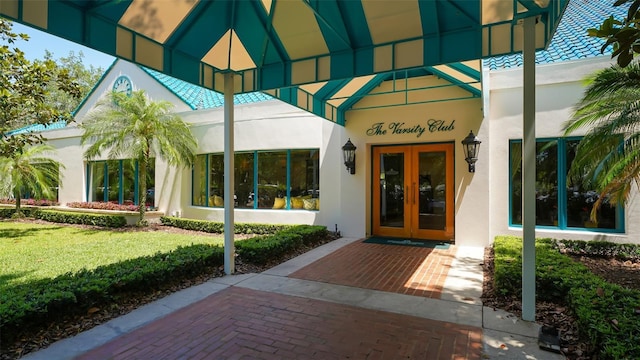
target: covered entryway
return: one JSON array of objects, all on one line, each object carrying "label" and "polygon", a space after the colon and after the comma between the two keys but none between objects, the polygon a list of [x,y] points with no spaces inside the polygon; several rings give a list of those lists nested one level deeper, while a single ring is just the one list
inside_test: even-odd
[{"label": "covered entryway", "polygon": [[453,240],[454,234],[454,144],[450,143],[435,144],[407,145],[397,146],[377,146],[373,148],[373,213],[373,235],[397,237],[426,240]]}]

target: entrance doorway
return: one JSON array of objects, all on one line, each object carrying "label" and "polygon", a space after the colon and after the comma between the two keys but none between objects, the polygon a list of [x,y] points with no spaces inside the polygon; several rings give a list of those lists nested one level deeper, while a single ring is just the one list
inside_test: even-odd
[{"label": "entrance doorway", "polygon": [[454,237],[454,190],[453,143],[440,144],[411,145],[397,146],[379,146],[373,148],[373,235],[428,240],[441,240],[452,241]]}]

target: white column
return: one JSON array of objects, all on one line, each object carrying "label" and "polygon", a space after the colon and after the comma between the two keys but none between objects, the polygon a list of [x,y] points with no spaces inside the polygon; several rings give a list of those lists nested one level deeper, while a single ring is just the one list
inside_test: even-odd
[{"label": "white column", "polygon": [[522,261],[522,319],[528,321],[535,321],[535,263],[536,259],[535,248],[536,200],[535,194],[536,172],[536,147],[535,124],[535,29],[536,21],[535,17],[524,18],[523,71],[523,121],[522,164],[522,218],[523,238]]},{"label": "white column", "polygon": [[235,252],[234,237],[234,133],[234,74],[229,72],[224,74],[224,268],[225,274],[229,275],[235,273],[235,261],[234,256]]}]

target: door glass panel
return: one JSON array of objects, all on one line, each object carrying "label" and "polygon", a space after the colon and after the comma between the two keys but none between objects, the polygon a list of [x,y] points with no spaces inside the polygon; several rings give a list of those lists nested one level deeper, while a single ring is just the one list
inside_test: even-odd
[{"label": "door glass panel", "polygon": [[404,221],[405,217],[404,210],[404,153],[382,153],[380,156],[380,172],[379,176],[380,186],[380,226],[395,227],[401,228],[404,227]]},{"label": "door glass panel", "polygon": [[419,159],[417,179],[419,193],[419,204],[418,208],[419,214],[419,219],[418,223],[419,229],[440,230],[445,230],[446,224],[446,152],[419,152]]}]

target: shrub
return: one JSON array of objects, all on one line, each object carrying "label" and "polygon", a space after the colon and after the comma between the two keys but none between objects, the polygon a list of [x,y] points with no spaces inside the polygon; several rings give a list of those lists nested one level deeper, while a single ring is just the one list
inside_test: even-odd
[{"label": "shrub", "polygon": [[[0,218],[12,218],[15,213],[15,208],[4,207],[0,207]],[[25,216],[30,217],[35,217],[39,211],[39,209],[37,208],[21,208],[21,211]]]},{"label": "shrub", "polygon": [[[21,199],[21,205],[36,206],[57,206],[60,204],[56,201],[55,201],[44,199]],[[0,204],[8,204],[15,205],[16,201],[15,199],[0,199]]]},{"label": "shrub", "polygon": [[628,260],[636,262],[640,262],[640,245],[636,244],[621,244],[604,241],[561,240],[560,240],[555,242],[555,246],[563,253],[578,256],[605,257],[612,257],[624,261]]},{"label": "shrub", "polygon": [[119,215],[97,214],[68,212],[48,210],[43,210],[36,213],[34,217],[47,221],[59,223],[76,224],[90,225],[113,228],[122,227],[127,224],[125,216]]},{"label": "shrub", "polygon": [[[637,340],[640,336],[640,322],[635,310],[640,308],[640,291],[627,289],[615,284],[608,283],[591,272],[583,265],[560,253],[556,241],[549,239],[536,240],[536,288],[538,300],[549,301],[562,300],[575,315],[582,333],[600,353],[600,359],[640,358],[640,344]],[[499,237],[494,240],[495,263],[494,278],[496,288],[502,293],[519,296],[521,292],[521,251],[522,239],[517,237]],[[596,248],[603,248],[604,244],[598,244]]]},{"label": "shrub", "polygon": [[298,225],[279,232],[273,235],[261,236],[243,240],[236,242],[236,251],[239,257],[244,261],[262,265],[279,258],[284,255],[301,248],[305,245],[310,245],[315,244],[324,239],[328,234],[326,227],[322,226]]},{"label": "shrub", "polygon": [[[224,224],[221,222],[215,222],[211,221],[190,219],[174,217],[164,217],[164,216],[159,219],[163,225],[175,227],[187,230],[199,231],[211,233],[224,233]],[[237,234],[255,234],[259,235],[266,234],[272,234],[290,227],[289,225],[265,224],[247,223],[236,223],[234,226],[234,232]]]}]

